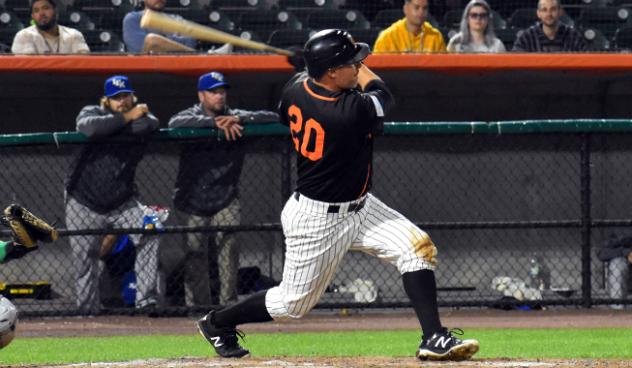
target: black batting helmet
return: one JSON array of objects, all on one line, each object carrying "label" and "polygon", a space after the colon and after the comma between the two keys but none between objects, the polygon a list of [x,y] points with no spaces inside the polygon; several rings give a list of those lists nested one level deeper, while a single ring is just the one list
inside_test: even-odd
[{"label": "black batting helmet", "polygon": [[338,29],[326,29],[318,32],[311,36],[306,43],[303,51],[308,73],[313,78],[319,78],[329,69],[341,66],[358,63],[365,59],[370,53],[370,49],[367,44],[354,42],[350,34],[346,31]]}]

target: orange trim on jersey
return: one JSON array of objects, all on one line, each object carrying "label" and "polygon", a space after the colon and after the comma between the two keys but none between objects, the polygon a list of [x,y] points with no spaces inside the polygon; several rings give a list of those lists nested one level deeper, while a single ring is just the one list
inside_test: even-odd
[{"label": "orange trim on jersey", "polygon": [[316,93],[310,89],[307,83],[307,78],[305,81],[304,79],[303,85],[305,89],[312,97],[322,100],[332,102],[337,100],[339,98],[328,97],[322,96]]},{"label": "orange trim on jersey", "polygon": [[360,195],[359,197],[365,196],[367,188],[369,180],[371,173],[371,163],[369,163],[367,175],[365,182]]}]

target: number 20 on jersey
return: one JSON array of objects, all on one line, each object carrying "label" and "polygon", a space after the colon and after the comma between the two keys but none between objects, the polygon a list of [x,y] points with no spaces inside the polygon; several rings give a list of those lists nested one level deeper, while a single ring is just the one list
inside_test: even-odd
[{"label": "number 20 on jersey", "polygon": [[[323,155],[325,136],[325,132],[320,123],[312,118],[307,119],[303,126],[303,115],[301,109],[295,105],[291,105],[288,110],[288,114],[290,122],[290,126],[291,134],[295,149],[299,153],[310,160],[315,161],[321,159]],[[313,147],[310,147],[310,141],[314,142]],[[302,131],[302,139],[298,138],[301,136]]]}]

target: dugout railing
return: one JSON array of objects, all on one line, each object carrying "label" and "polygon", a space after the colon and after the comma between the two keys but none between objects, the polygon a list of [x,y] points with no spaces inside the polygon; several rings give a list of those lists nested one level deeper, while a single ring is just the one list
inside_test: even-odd
[{"label": "dugout railing", "polygon": [[[630,299],[611,299],[607,289],[605,264],[597,259],[596,250],[612,235],[627,235],[632,221],[632,187],[627,183],[632,171],[632,120],[540,120],[536,121],[469,122],[407,122],[387,123],[375,146],[373,193],[429,232],[438,247],[440,261],[437,276],[440,306],[462,307],[531,308],[549,305],[574,305],[584,307],[612,304],[630,304]],[[242,212],[241,225],[188,227],[182,221],[182,214],[173,209],[172,195],[181,147],[201,142],[225,144],[217,131],[200,129],[165,129],[149,137],[146,153],[137,170],[136,179],[142,203],[172,208],[171,214],[162,230],[83,228],[67,231],[64,209],[64,180],[73,156],[84,144],[97,144],[74,132],[0,135],[1,197],[5,203],[18,202],[50,221],[56,221],[61,239],[53,244],[42,244],[39,250],[0,266],[0,292],[13,298],[24,315],[78,315],[74,282],[76,266],[68,241],[70,236],[142,233],[153,233],[161,238],[160,272],[164,287],[165,306],[159,311],[164,314],[183,314],[205,310],[208,306],[185,306],[183,272],[186,259],[185,233],[215,234],[220,231],[236,233],[239,247],[238,293],[240,297],[280,281],[283,264],[283,238],[279,221],[280,212],[293,187],[295,163],[286,127],[275,124],[248,127],[239,147],[247,152],[239,184]],[[367,308],[400,307],[409,305],[396,269],[365,254],[349,253],[317,308],[358,307]],[[125,284],[103,264],[100,285],[103,313],[136,313],[125,304],[133,285]],[[533,295],[532,259],[538,260],[543,288]],[[211,251],[211,286],[216,296],[218,287],[216,257]],[[3,229],[0,239],[10,238],[9,230]]]}]

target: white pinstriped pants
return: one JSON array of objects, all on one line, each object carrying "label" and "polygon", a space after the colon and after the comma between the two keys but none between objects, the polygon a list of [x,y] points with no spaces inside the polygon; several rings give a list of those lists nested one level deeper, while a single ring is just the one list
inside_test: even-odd
[{"label": "white pinstriped pants", "polygon": [[[327,203],[313,200],[301,195],[296,199],[294,195],[287,201],[281,215],[286,245],[285,261],[282,280],[279,285],[268,290],[266,294],[266,308],[273,319],[301,318],[315,306],[331,281],[336,269],[349,249],[362,251],[394,264],[402,274],[424,269],[434,270],[436,263],[436,248],[427,234],[402,215],[389,207],[372,195],[368,193],[364,206],[357,212],[347,211],[349,205],[357,203],[362,200],[343,203]],[[328,208],[332,205],[340,206],[339,213],[328,213]]]}]

